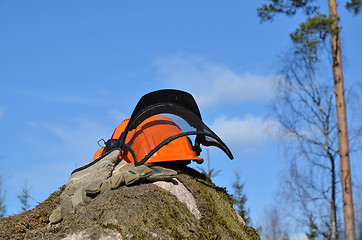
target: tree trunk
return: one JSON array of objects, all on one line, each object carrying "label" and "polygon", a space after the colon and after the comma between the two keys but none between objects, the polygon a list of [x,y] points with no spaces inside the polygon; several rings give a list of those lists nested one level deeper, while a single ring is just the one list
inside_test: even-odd
[{"label": "tree trunk", "polygon": [[331,169],[331,176],[332,174],[331,181],[332,181],[331,184],[332,188],[331,197],[331,235],[330,239],[333,240],[337,240],[337,223],[336,204],[336,180],[335,163],[334,159],[330,155],[331,164],[332,168]]},{"label": "tree trunk", "polygon": [[[340,161],[341,169],[341,178],[343,198],[344,219],[345,231],[345,240],[355,240],[356,238],[355,234],[354,217],[353,209],[352,190],[351,177],[349,153],[348,134],[347,130],[346,111],[344,92],[344,88],[342,66],[340,43],[338,28],[338,20],[336,20],[331,27],[331,42],[333,62],[333,69],[335,90],[336,100],[338,129]],[[336,0],[329,0],[329,11],[330,17],[338,18]]]}]

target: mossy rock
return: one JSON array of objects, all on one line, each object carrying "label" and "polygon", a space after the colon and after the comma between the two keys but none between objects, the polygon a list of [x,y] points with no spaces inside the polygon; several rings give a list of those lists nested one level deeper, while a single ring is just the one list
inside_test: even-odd
[{"label": "mossy rock", "polygon": [[[145,183],[129,187],[125,186],[98,196],[88,204],[83,212],[76,214],[56,225],[50,225],[46,219],[59,202],[59,192],[55,193],[48,199],[34,209],[21,214],[0,220],[0,225],[5,227],[0,227],[0,238],[13,239],[145,239],[260,239],[259,234],[252,228],[244,225],[232,206],[232,199],[223,188],[216,187],[211,181],[197,171],[186,167],[178,170],[177,180],[182,183],[193,196],[201,217],[195,216],[184,203],[180,202],[176,196],[154,184]],[[48,209],[36,215],[41,215],[42,223],[34,224],[34,212],[44,208]],[[15,223],[21,220],[23,223],[21,228]],[[14,229],[14,225],[18,229],[10,232],[9,228]]]}]

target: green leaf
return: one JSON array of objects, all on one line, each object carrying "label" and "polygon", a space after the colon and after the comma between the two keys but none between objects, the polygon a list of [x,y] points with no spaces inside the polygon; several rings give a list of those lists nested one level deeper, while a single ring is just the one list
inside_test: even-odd
[{"label": "green leaf", "polygon": [[326,39],[328,35],[337,33],[340,29],[333,30],[332,26],[338,19],[335,17],[328,17],[324,14],[317,12],[315,16],[306,18],[306,21],[300,24],[296,31],[291,33],[290,37],[293,43],[296,48],[295,53],[298,54],[303,54],[308,56],[309,60],[313,62],[318,61],[317,54],[321,43]]},{"label": "green leaf", "polygon": [[263,22],[268,21],[272,21],[277,13],[282,13],[288,16],[292,16],[296,14],[297,10],[301,9],[307,16],[314,14],[319,8],[319,6],[313,5],[314,0],[268,0],[269,4],[264,4],[259,8],[257,8],[257,14],[260,18],[260,21]]},{"label": "green leaf", "polygon": [[362,6],[362,0],[351,0],[351,1],[346,3],[345,7],[346,7],[348,11],[352,12],[354,15],[358,15],[360,13]]}]

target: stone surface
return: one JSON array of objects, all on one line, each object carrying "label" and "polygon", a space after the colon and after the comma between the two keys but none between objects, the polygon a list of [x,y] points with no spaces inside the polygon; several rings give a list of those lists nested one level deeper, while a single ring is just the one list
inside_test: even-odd
[{"label": "stone surface", "polygon": [[132,186],[125,186],[100,195],[87,204],[83,212],[73,215],[68,219],[54,225],[49,224],[48,217],[59,203],[59,192],[55,192],[45,201],[33,209],[18,215],[5,218],[0,220],[0,239],[115,239],[261,239],[256,231],[252,228],[245,225],[232,206],[232,198],[226,193],[225,189],[216,186],[202,174],[190,168],[178,169],[177,179],[170,182],[145,183]]},{"label": "stone surface", "polygon": [[197,220],[200,220],[202,216],[197,206],[196,201],[194,197],[191,193],[180,181],[176,178],[171,181],[158,181],[154,183],[156,185],[169,192],[175,196],[178,200],[186,205],[188,209],[194,216]]}]

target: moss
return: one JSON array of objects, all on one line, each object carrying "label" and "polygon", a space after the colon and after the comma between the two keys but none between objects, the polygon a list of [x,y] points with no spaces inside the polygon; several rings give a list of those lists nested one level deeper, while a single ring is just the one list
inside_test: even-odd
[{"label": "moss", "polygon": [[[184,204],[177,200],[175,196],[153,184],[142,184],[129,187],[123,187],[98,196],[87,205],[84,211],[64,220],[59,224],[46,228],[38,228],[27,232],[27,239],[37,239],[41,238],[60,239],[74,233],[82,233],[92,239],[98,239],[102,236],[110,236],[115,233],[120,233],[123,239],[260,239],[256,231],[250,227],[244,226],[238,221],[236,213],[232,207],[232,199],[225,189],[217,187],[203,175],[189,168],[178,169],[178,178],[194,196],[202,218],[198,221]],[[12,239],[19,239],[25,238],[23,232],[18,238],[11,234]],[[56,207],[55,203],[52,208]]]},{"label": "moss", "polygon": [[[203,211],[206,215],[202,223],[205,227],[211,225],[213,230],[205,233],[205,235],[213,236],[214,232],[217,236],[222,236],[222,239],[260,239],[260,238],[255,229],[243,225],[238,221],[236,213],[232,206],[233,201],[231,196],[227,193],[226,189],[215,186],[208,178],[200,176],[200,173],[190,168],[184,168],[178,175],[178,177],[181,181],[197,199],[198,207],[203,209]],[[191,182],[196,182],[201,183],[196,185]]]}]

